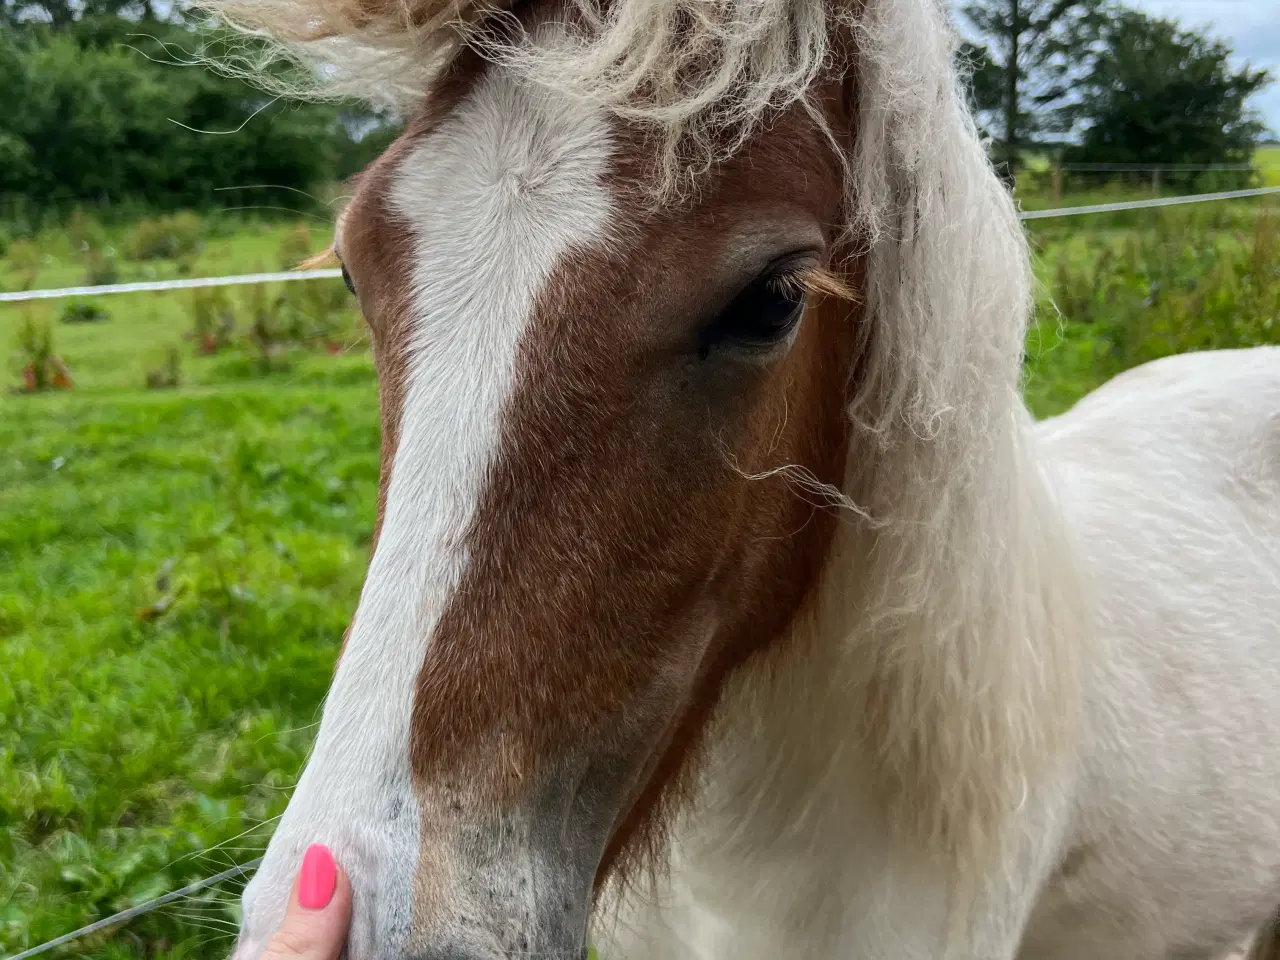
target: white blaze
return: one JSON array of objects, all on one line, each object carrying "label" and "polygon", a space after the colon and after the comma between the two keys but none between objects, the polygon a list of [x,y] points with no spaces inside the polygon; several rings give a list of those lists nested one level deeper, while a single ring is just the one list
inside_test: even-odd
[{"label": "white blaze", "polygon": [[312,842],[326,842],[352,877],[358,904],[349,950],[355,958],[394,951],[409,933],[411,880],[418,853],[418,810],[410,784],[409,739],[416,680],[436,623],[467,567],[464,538],[498,449],[504,406],[513,392],[516,349],[530,321],[536,298],[554,267],[573,250],[600,244],[613,207],[603,179],[610,149],[608,124],[592,110],[525,87],[491,69],[445,121],[420,140],[396,170],[389,203],[413,241],[413,323],[408,350],[408,382],[399,442],[390,479],[383,525],[351,632],[329,694],[313,754],[269,848],[265,864],[247,889],[243,956],[254,956],[277,923],[304,849]]}]

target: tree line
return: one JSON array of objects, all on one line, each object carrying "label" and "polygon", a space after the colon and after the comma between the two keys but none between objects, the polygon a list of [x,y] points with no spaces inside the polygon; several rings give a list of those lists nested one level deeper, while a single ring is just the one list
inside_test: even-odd
[{"label": "tree line", "polygon": [[[165,0],[0,0],[0,87],[7,99],[0,117],[0,200],[16,198],[41,210],[86,202],[110,205],[132,202],[158,207],[238,205],[246,200],[235,188],[269,184],[303,192],[353,174],[380,151],[396,128],[353,105],[274,102],[250,85],[187,63],[189,53],[218,38],[183,18],[179,4]],[[956,0],[974,107],[993,143],[993,154],[1012,177],[1028,150],[1051,147],[1061,159],[1109,163],[1210,164],[1247,162],[1265,128],[1248,99],[1271,80],[1266,71],[1231,65],[1231,49],[1220,40],[1106,0]]]},{"label": "tree line", "polygon": [[1128,7],[1115,0],[973,0],[959,5],[961,30],[968,36],[962,52],[971,67],[972,103],[992,140],[995,157],[1012,176],[1028,149],[1051,147],[1062,161],[1105,164],[1200,165],[1247,163],[1267,127],[1248,101],[1273,79],[1266,70],[1233,66],[1231,46],[1202,32]]},{"label": "tree line", "polygon": [[0,0],[0,87],[6,102],[0,114],[0,218],[18,204],[34,210],[66,209],[81,202],[108,207],[124,204],[159,208],[232,206],[264,201],[240,188],[268,185],[285,188],[291,206],[298,206],[299,194],[353,174],[379,152],[393,128],[355,105],[278,102],[245,82],[221,76],[191,61],[191,54],[218,40],[216,34],[184,22],[179,14],[155,3],[90,0],[31,3],[20,0]]}]

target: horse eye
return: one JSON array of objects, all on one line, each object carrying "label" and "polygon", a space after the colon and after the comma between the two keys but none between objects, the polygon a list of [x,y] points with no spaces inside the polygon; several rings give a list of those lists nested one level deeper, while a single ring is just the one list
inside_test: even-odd
[{"label": "horse eye", "polygon": [[356,295],[356,289],[344,263],[341,267],[342,278],[345,285],[352,295]]},{"label": "horse eye", "polygon": [[699,355],[705,359],[711,349],[720,344],[730,342],[748,347],[765,348],[785,340],[804,314],[805,292],[786,275],[766,274],[756,279],[739,293],[711,324],[699,331],[698,340]]}]

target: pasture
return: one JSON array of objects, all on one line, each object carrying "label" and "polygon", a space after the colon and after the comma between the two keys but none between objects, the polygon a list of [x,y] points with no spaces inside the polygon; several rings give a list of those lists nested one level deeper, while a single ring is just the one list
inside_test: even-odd
[{"label": "pasture", "polygon": [[1280,145],[1270,145],[1259,149],[1256,155],[1255,164],[1259,170],[1263,184],[1271,186],[1280,186]]},{"label": "pasture", "polygon": [[[178,293],[100,298],[110,317],[92,322],[63,322],[64,302],[0,307],[0,342],[7,357],[0,400],[0,870],[0,951],[11,953],[257,854],[302,764],[344,628],[355,604],[370,543],[377,483],[378,420],[372,363],[340,282],[232,290],[223,300]],[[1037,321],[1028,339],[1027,396],[1037,415],[1053,415],[1123,368],[1172,352],[1280,342],[1280,205],[1275,200],[1045,222],[1034,226],[1041,285]],[[223,219],[108,230],[85,218],[10,245],[0,265],[0,288],[60,286],[111,273],[119,280],[273,270],[323,244],[320,226]],[[74,953],[110,958],[224,956],[237,915],[232,885],[77,946]],[[20,395],[31,339],[47,328],[74,388]],[[1265,176],[1280,184],[1280,148],[1265,155]],[[176,385],[146,389],[149,371],[161,382],[177,356]],[[146,252],[147,230],[162,237]]]}]

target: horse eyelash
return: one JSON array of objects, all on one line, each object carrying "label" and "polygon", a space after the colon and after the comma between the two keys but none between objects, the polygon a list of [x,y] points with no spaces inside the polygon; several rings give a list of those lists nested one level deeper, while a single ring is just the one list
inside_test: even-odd
[{"label": "horse eyelash", "polygon": [[341,266],[341,262],[336,254],[335,247],[331,244],[323,251],[300,262],[294,269],[302,270]]},{"label": "horse eyelash", "polygon": [[852,301],[857,300],[857,294],[847,282],[825,267],[817,266],[809,266],[796,270],[786,271],[771,278],[771,284],[784,293],[796,295],[830,296],[838,299]]}]

